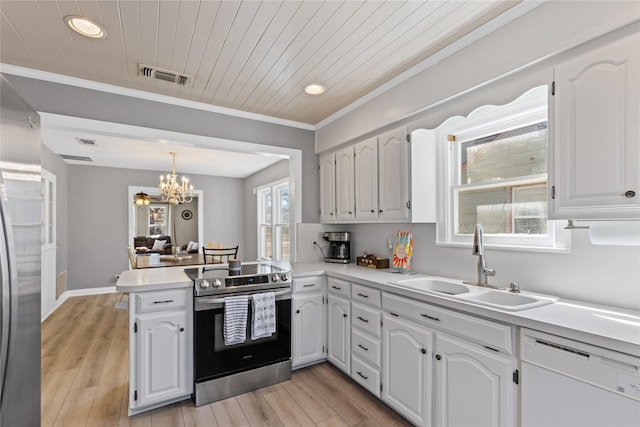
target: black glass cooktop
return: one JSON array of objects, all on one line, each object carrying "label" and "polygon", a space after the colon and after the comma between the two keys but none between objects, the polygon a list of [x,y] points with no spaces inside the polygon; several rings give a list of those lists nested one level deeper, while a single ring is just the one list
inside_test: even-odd
[{"label": "black glass cooktop", "polygon": [[193,280],[206,279],[206,280],[218,278],[220,279],[238,276],[250,276],[267,275],[275,273],[279,273],[288,272],[288,271],[279,267],[263,263],[256,263],[252,264],[242,264],[240,269],[230,269],[226,266],[216,266],[214,265],[195,268],[188,268],[183,271]]}]

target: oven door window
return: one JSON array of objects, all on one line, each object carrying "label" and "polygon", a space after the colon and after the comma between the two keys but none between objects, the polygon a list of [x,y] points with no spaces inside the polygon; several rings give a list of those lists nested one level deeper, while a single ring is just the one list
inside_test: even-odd
[{"label": "oven door window", "polygon": [[227,375],[252,369],[289,359],[291,355],[291,299],[276,300],[276,332],[269,337],[253,340],[251,338],[251,306],[249,307],[246,338],[244,343],[229,346],[225,345],[223,335],[224,313],[223,307],[195,312],[194,326],[195,332],[195,376],[196,382],[204,381]]}]

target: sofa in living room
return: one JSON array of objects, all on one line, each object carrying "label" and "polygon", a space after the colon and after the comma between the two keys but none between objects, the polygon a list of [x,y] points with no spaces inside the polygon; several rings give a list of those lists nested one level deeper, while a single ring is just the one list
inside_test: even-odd
[{"label": "sofa in living room", "polygon": [[195,254],[199,253],[199,246],[198,242],[189,241],[187,244],[182,245],[180,249],[184,253]]},{"label": "sofa in living room", "polygon": [[167,235],[162,235],[157,237],[139,236],[134,237],[134,246],[137,254],[155,253],[162,254],[172,254],[172,244],[171,237]]}]

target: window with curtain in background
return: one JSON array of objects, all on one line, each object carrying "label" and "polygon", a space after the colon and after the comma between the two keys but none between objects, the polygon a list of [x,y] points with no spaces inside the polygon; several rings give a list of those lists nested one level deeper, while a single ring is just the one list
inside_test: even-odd
[{"label": "window with curtain in background", "polygon": [[289,210],[289,180],[285,179],[257,188],[257,195],[258,219],[258,241],[257,243],[259,259],[280,260],[290,260],[290,242],[289,231],[290,227]]}]

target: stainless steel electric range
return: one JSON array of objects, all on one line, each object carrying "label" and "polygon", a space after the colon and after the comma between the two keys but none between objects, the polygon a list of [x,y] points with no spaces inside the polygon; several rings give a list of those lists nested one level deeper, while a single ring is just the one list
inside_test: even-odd
[{"label": "stainless steel electric range", "polygon": [[[202,267],[185,269],[185,273],[194,281],[194,393],[192,397],[197,407],[202,405],[286,380],[291,378],[291,303],[292,287],[291,272],[280,267],[260,262],[256,263],[243,263],[239,269],[230,269],[227,265]],[[240,295],[251,295],[262,292],[274,292],[275,298],[276,332],[269,337],[252,340],[250,333],[252,321],[250,297],[246,326],[247,338],[242,344],[226,345],[223,334],[225,297]]]}]

